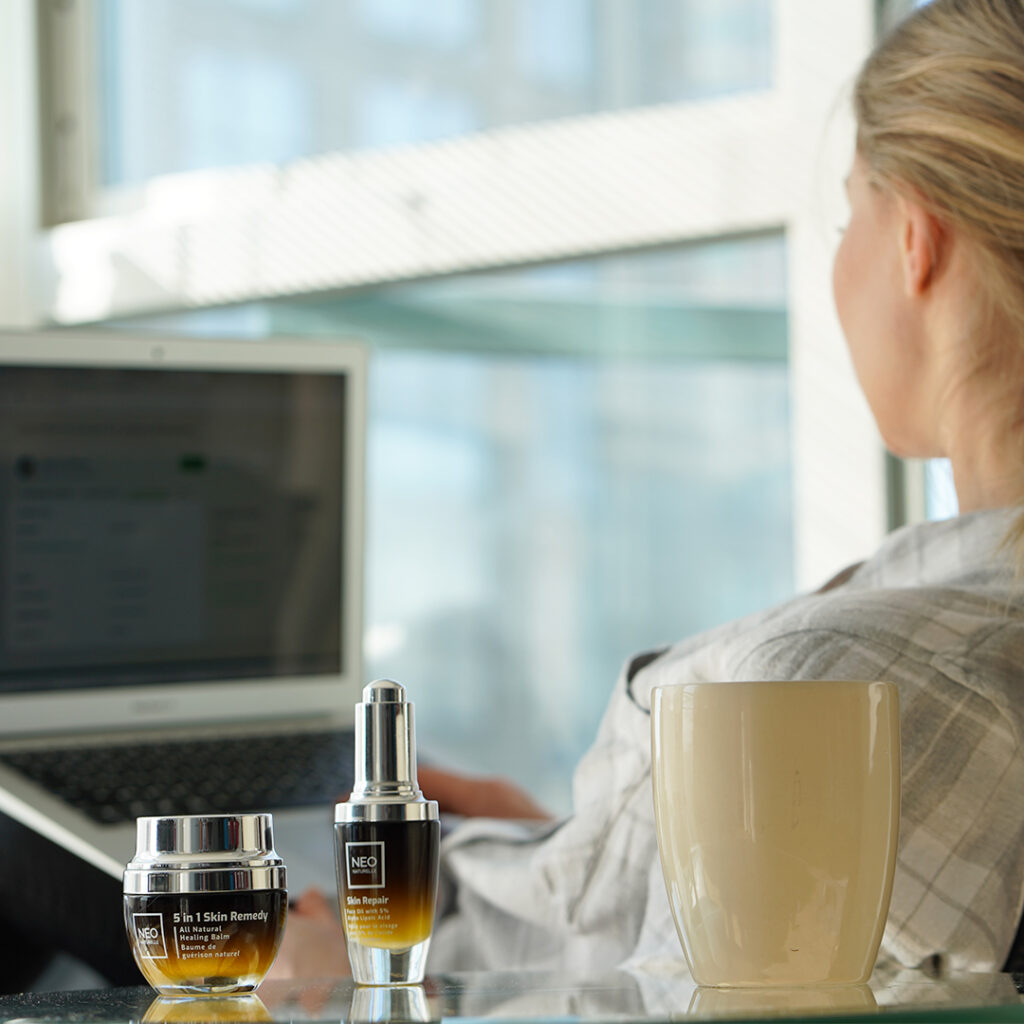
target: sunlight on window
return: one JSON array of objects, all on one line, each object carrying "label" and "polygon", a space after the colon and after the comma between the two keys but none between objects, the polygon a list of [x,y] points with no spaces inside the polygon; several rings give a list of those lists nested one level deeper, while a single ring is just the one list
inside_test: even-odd
[{"label": "sunlight on window", "polygon": [[97,0],[99,101],[103,184],[111,186],[137,183],[156,175],[209,167],[284,161],[342,151],[453,138],[475,131],[653,104],[672,103],[770,87],[773,74],[772,0],[529,0],[224,0]]}]

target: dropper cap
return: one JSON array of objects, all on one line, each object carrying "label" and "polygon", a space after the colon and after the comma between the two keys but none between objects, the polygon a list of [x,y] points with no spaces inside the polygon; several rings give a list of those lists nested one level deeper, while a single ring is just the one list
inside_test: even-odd
[{"label": "dropper cap", "polygon": [[335,822],[370,821],[435,820],[438,816],[436,801],[426,801],[418,785],[416,773],[416,754],[413,704],[407,700],[405,688],[394,680],[380,679],[367,684],[355,711],[355,766],[353,791],[348,801],[336,805]]}]

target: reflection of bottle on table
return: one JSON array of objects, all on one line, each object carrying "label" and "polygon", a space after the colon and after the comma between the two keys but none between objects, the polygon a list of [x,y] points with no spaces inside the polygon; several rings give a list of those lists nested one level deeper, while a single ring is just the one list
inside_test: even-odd
[{"label": "reflection of bottle on table", "polygon": [[421,985],[400,986],[356,986],[353,992],[350,1012],[348,1018],[349,1024],[376,1024],[386,1022],[390,1024],[429,1024],[442,1018],[441,1010],[432,1011],[424,989]]}]

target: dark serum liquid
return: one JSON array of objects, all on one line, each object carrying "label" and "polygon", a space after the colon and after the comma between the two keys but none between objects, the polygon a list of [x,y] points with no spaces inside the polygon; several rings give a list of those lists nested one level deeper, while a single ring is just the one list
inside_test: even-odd
[{"label": "dark serum liquid", "polygon": [[368,947],[395,950],[407,949],[427,940],[432,932],[438,877],[439,825],[436,820],[403,822],[361,822],[336,824],[336,863],[340,909],[347,940]]},{"label": "dark serum liquid", "polygon": [[224,992],[250,990],[260,983],[274,961],[283,934],[287,905],[286,890],[241,891],[188,894],[124,895],[125,920],[135,960],[147,981],[159,990]]}]

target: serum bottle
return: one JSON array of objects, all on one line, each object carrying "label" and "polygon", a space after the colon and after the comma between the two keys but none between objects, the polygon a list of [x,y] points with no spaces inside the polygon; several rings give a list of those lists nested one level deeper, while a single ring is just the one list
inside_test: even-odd
[{"label": "serum bottle", "polygon": [[335,848],[339,901],[354,981],[366,985],[404,985],[418,983],[423,979],[436,902],[440,834],[437,803],[425,799],[417,784],[413,705],[407,701],[404,686],[389,680],[377,680],[364,687],[362,702],[356,705],[355,730],[355,784],[349,800],[335,806]]}]

